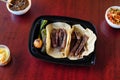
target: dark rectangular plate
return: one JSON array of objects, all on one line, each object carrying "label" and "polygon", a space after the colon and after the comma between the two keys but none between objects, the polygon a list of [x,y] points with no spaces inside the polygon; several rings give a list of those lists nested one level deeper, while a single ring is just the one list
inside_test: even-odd
[{"label": "dark rectangular plate", "polygon": [[72,65],[86,66],[90,65],[95,64],[95,57],[96,59],[95,54],[95,50],[89,55],[88,56],[84,56],[84,57],[83,59],[75,60],[69,60],[68,58],[58,59],[54,58],[50,56],[45,53],[42,53],[40,49],[36,49],[33,44],[34,40],[38,37],[38,34],[40,29],[41,21],[44,20],[48,20],[48,23],[46,25],[50,23],[57,22],[65,22],[71,25],[78,24],[82,25],[84,28],[88,28],[91,29],[96,35],[96,30],[94,26],[89,22],[84,20],[74,18],[59,16],[41,16],[37,18],[34,22],[31,29],[29,37],[29,50],[32,55],[43,60],[59,64]]}]

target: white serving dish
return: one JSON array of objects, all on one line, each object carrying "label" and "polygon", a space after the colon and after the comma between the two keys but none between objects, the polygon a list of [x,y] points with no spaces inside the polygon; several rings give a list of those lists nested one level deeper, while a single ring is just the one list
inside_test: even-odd
[{"label": "white serving dish", "polygon": [[112,6],[108,8],[105,13],[105,18],[108,24],[113,28],[115,28],[120,29],[120,25],[112,23],[108,18],[107,13],[108,15],[108,13],[111,8],[113,8],[117,9],[115,8],[120,9],[120,6]]},{"label": "white serving dish", "polygon": [[[16,11],[11,10],[9,7],[10,4],[8,3],[6,3],[7,8],[10,13],[17,15],[22,15],[29,11],[29,10],[31,7],[31,0],[27,0],[29,1],[29,4],[24,10]],[[8,0],[8,2],[11,2],[13,0]]]}]

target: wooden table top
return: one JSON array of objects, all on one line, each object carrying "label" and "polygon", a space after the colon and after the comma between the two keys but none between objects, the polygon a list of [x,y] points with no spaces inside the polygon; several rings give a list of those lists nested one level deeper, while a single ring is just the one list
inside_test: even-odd
[{"label": "wooden table top", "polygon": [[[0,67],[0,80],[120,80],[120,30],[117,30],[112,28],[106,23],[105,18],[105,12],[108,7],[116,5],[116,6],[120,6],[120,0],[85,0],[56,0],[32,0],[32,5],[30,10],[24,15],[20,16],[16,16],[8,12],[5,3],[0,2],[0,44],[2,44],[7,45],[10,49],[12,59],[11,63],[6,66],[2,67]],[[94,24],[97,31],[98,36],[97,34],[96,53],[96,64],[91,66],[68,66],[47,62],[37,58],[31,55],[28,48],[29,34],[33,23],[35,19],[42,15],[51,15],[64,16],[76,18],[85,20],[89,21]]]}]

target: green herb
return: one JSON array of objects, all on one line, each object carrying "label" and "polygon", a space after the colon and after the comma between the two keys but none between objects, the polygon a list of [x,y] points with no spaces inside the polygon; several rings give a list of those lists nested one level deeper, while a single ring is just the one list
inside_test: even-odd
[{"label": "green herb", "polygon": [[43,45],[41,49],[41,52],[45,52],[46,48],[45,46],[46,44],[45,45],[46,41],[45,43],[46,39],[46,32],[45,25],[46,25],[48,21],[46,20],[42,20],[41,23],[40,27],[39,38],[41,33],[41,35],[43,43]]},{"label": "green herb", "polygon": [[46,37],[46,29],[42,29],[41,34],[43,42],[44,41]]},{"label": "green herb", "polygon": [[45,52],[46,48],[46,29],[42,29],[41,34],[42,39],[43,43],[43,45],[41,51],[41,52]]},{"label": "green herb", "polygon": [[39,34],[38,33],[38,38],[40,38],[40,36],[42,29],[44,29],[45,26],[48,21],[46,20],[42,20],[41,22]]},{"label": "green herb", "polygon": [[41,23],[40,30],[42,30],[45,26],[45,24],[49,21],[45,20],[42,20]]}]

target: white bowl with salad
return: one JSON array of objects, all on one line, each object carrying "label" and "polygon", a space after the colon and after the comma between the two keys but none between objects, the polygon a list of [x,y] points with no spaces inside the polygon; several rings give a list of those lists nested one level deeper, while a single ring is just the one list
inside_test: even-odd
[{"label": "white bowl with salad", "polygon": [[113,28],[115,28],[120,29],[120,6],[112,6],[110,7],[106,10],[105,17],[106,20],[109,25]]}]

